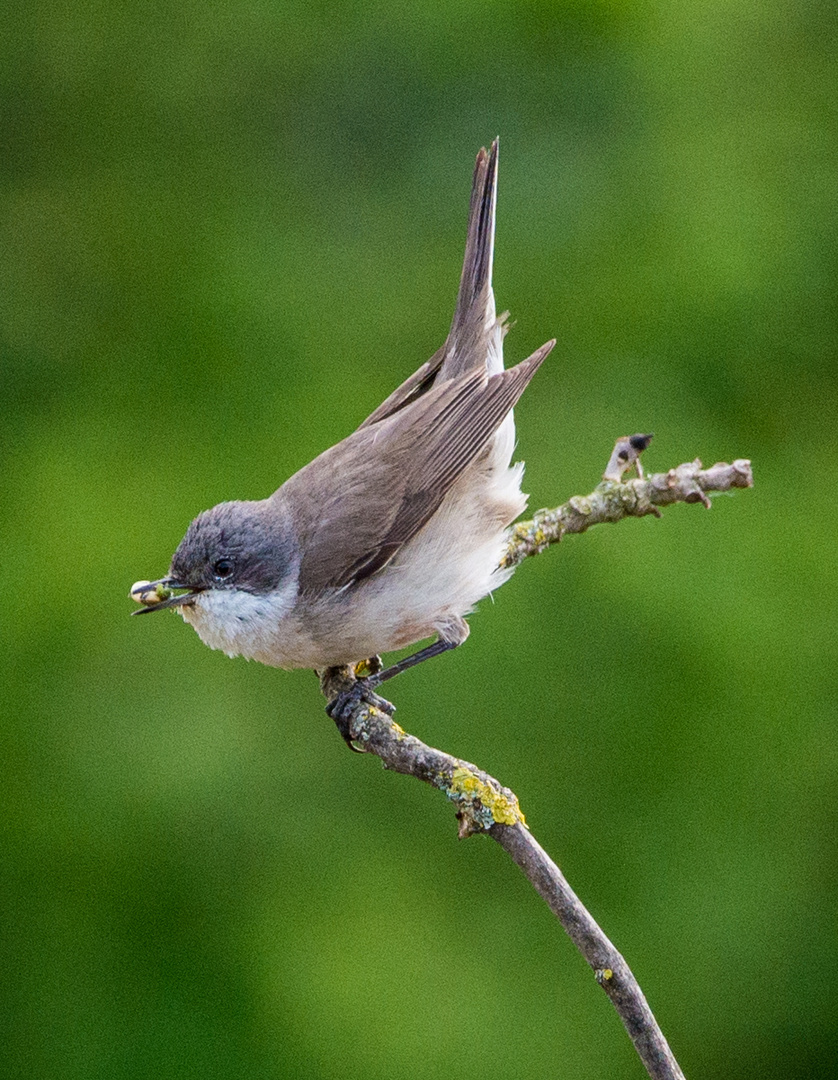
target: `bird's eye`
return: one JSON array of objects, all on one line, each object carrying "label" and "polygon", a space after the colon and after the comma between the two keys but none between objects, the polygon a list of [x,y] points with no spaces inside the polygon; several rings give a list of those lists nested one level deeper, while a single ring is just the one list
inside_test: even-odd
[{"label": "bird's eye", "polygon": [[212,566],[212,570],[216,579],[222,580],[230,577],[234,569],[234,561],[228,557],[222,557],[215,561]]}]

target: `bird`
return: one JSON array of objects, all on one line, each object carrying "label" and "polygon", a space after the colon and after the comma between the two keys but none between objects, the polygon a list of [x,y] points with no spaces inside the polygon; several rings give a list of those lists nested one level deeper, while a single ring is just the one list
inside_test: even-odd
[{"label": "bird", "polygon": [[492,284],[498,165],[498,139],[477,154],[472,182],[465,253],[453,320],[443,346],[378,406],[352,433],[299,470],[266,499],[222,502],[194,518],[174,553],[167,576],[154,582],[137,582],[130,596],[143,605],[135,615],[174,607],[209,647],[275,667],[324,669],[354,664],[434,638],[432,643],[383,670],[380,663],[328,708],[349,745],[348,716],[358,696],[387,705],[374,688],[413,665],[463,644],[470,632],[465,616],[513,573],[501,565],[506,529],[525,509],[527,497],[521,490],[523,463],[511,464],[515,441],[513,408],[555,343],[553,338],[515,366],[504,369],[503,348],[509,313],[497,315]]}]

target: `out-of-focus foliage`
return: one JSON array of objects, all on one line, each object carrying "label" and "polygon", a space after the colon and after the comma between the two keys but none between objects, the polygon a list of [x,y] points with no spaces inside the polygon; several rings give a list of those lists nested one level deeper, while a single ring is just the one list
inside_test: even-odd
[{"label": "out-of-focus foliage", "polygon": [[420,735],[489,769],[517,790],[532,827],[630,960],[688,1076],[796,1079],[836,1075],[836,530],[836,20],[834,4],[465,0],[442,3],[54,3],[22,4],[0,40],[2,152],[2,526],[3,1075],[15,1080],[447,1077],[484,1068],[513,1077],[643,1075],[607,999],[523,878],[487,840],[455,843],[453,814],[437,794],[348,754],[326,717],[311,673],[282,673],[210,653],[176,616],[129,620],[131,581],[160,575],[191,516],[226,497],[259,497],[351,428],[442,341],[454,305],[474,152],[502,135],[496,294],[517,320],[506,350],[514,361],[554,334],[560,343],[516,411],[534,507],[592,488],[619,434],[655,430],[647,467],[752,456],[757,489],[574,539],[528,565],[473,617],[469,644],[392,685],[402,723]]}]

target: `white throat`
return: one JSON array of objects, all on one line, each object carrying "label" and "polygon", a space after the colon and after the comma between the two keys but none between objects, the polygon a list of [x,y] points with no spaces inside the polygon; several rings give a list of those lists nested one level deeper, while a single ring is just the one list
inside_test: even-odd
[{"label": "white throat", "polygon": [[298,586],[297,575],[291,575],[278,589],[266,594],[255,594],[239,589],[209,589],[196,595],[194,604],[179,608],[185,621],[192,625],[205,644],[211,648],[221,650],[229,656],[241,655],[247,658],[260,659],[271,652],[280,631],[280,625],[293,609],[297,598]]}]

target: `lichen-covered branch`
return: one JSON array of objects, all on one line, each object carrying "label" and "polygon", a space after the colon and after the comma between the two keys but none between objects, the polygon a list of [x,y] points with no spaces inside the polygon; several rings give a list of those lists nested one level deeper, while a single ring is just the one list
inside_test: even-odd
[{"label": "lichen-covered branch", "polygon": [[[492,777],[470,763],[430,747],[406,732],[385,712],[363,700],[353,713],[347,734],[361,750],[377,755],[387,769],[413,776],[443,791],[455,805],[459,824],[459,837],[464,838],[478,832],[488,831],[496,824],[525,824],[516,796]],[[321,674],[321,688],[328,699],[333,700],[355,680],[355,674],[351,668],[330,668]]]},{"label": "lichen-covered branch", "polygon": [[[460,838],[482,831],[497,841],[510,855],[565,928],[616,1009],[650,1077],[654,1080],[684,1080],[683,1075],[628,965],[574,893],[557,866],[535,840],[527,826],[515,794],[476,766],[433,748],[403,730],[390,716],[393,706],[372,694],[358,696],[348,714],[342,713],[339,729],[350,746],[377,755],[387,769],[417,777],[444,792],[456,807]],[[650,434],[618,438],[601,483],[589,496],[572,498],[556,509],[537,511],[532,520],[510,527],[503,567],[514,566],[571,533],[582,533],[595,524],[651,514],[660,515],[660,507],[676,502],[700,502],[709,508],[711,493],[753,486],[750,462],[743,460],[717,464],[705,470],[697,460],[663,473],[644,476],[639,456],[652,440]],[[353,668],[333,668],[320,673],[322,692],[332,703],[371,670],[368,661]],[[624,481],[624,474],[634,467],[638,478]]]},{"label": "lichen-covered branch", "polygon": [[[678,502],[691,503],[700,502],[709,509],[711,494],[754,486],[750,460],[738,459],[731,464],[718,463],[705,470],[698,459],[663,473],[623,480],[609,469],[601,483],[588,496],[575,496],[557,508],[536,511],[531,520],[518,523],[508,529],[509,543],[501,565],[505,567],[516,566],[530,556],[539,553],[568,534],[581,533],[596,524],[617,522],[627,517],[661,516],[660,508]],[[638,460],[629,463],[640,466]]]}]

